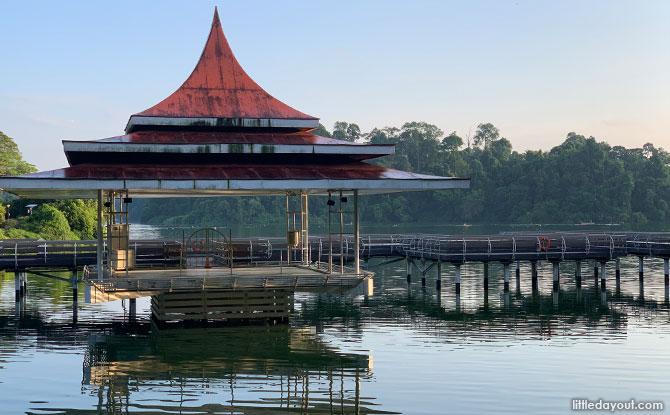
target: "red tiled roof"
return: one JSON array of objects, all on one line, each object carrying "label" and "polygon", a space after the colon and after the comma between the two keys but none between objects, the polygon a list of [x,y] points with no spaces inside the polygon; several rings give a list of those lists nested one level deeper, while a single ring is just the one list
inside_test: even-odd
[{"label": "red tiled roof", "polygon": [[318,120],[316,118],[296,110],[274,98],[253,81],[241,67],[234,55],[223,32],[216,8],[214,18],[208,39],[199,61],[190,76],[178,90],[158,104],[142,112],[133,115],[132,117],[209,118],[287,119]]}]

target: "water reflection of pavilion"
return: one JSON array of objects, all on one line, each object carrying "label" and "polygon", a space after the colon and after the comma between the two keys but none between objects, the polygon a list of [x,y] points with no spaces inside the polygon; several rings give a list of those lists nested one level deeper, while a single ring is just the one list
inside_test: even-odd
[{"label": "water reflection of pavilion", "polygon": [[[115,413],[131,407],[170,413],[179,410],[194,410],[206,401],[207,410],[216,413],[221,411],[239,413],[267,413],[291,411],[306,412],[380,413],[370,407],[375,405],[372,400],[361,396],[361,381],[372,376],[372,355],[340,353],[319,341],[312,330],[291,329],[286,327],[246,327],[238,329],[168,330],[146,336],[108,335],[90,335],[83,369],[83,384],[93,388],[98,397],[98,409]],[[133,393],[157,404],[139,404],[139,397],[130,398]],[[156,400],[144,398],[158,391]],[[172,397],[169,402],[163,402],[166,392]]]}]

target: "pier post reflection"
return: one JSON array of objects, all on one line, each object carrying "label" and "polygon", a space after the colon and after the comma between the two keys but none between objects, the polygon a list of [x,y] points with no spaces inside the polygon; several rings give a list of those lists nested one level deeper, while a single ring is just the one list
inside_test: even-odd
[{"label": "pier post reflection", "polygon": [[83,382],[98,398],[98,408],[105,408],[110,413],[126,413],[131,394],[140,393],[145,397],[161,390],[161,397],[169,390],[175,398],[154,405],[142,404],[143,409],[172,413],[191,410],[188,404],[199,394],[228,390],[228,397],[208,405],[208,410],[215,412],[254,413],[273,412],[279,409],[304,413],[321,412],[370,413],[371,398],[361,398],[362,381],[372,375],[372,355],[341,353],[320,341],[313,328],[264,327],[153,331],[150,336],[106,335],[90,335],[83,367]]}]

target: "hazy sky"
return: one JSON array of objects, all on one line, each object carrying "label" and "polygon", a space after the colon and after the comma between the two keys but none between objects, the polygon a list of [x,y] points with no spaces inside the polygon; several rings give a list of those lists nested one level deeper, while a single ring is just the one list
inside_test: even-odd
[{"label": "hazy sky", "polygon": [[318,117],[330,129],[336,120],[359,123],[363,131],[385,126],[398,126],[407,121],[426,121],[464,136],[482,122],[493,122],[518,150],[547,149],[561,143],[571,130],[616,145],[639,147],[648,142],[670,149],[670,69],[670,1],[417,1],[384,1],[290,2],[266,1],[54,2],[0,1],[0,130],[16,139],[26,159],[44,170],[67,166],[60,139],[96,139],[122,134],[129,115],[155,105],[181,85],[196,64],[209,31],[214,5],[218,5],[224,31],[239,61],[248,73],[271,94],[299,110]]}]

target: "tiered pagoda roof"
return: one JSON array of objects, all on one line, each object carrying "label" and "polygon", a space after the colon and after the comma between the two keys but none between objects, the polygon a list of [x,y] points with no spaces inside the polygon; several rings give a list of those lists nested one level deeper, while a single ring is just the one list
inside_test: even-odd
[{"label": "tiered pagoda roof", "polygon": [[24,197],[37,198],[93,198],[99,190],[124,190],[137,197],[166,196],[202,196],[232,194],[281,194],[289,190],[304,190],[314,194],[323,194],[335,189],[358,189],[362,194],[401,191],[469,188],[469,179],[432,176],[394,170],[368,164],[362,160],[394,154],[394,146],[356,143],[318,136],[309,132],[318,126],[318,119],[296,110],[271,96],[250,78],[237,61],[223,33],[216,10],[207,42],[197,65],[184,84],[166,99],[146,110],[130,116],[125,135],[97,140],[78,141],[64,140],[63,145],[70,167],[21,176],[0,178],[0,188]]}]

